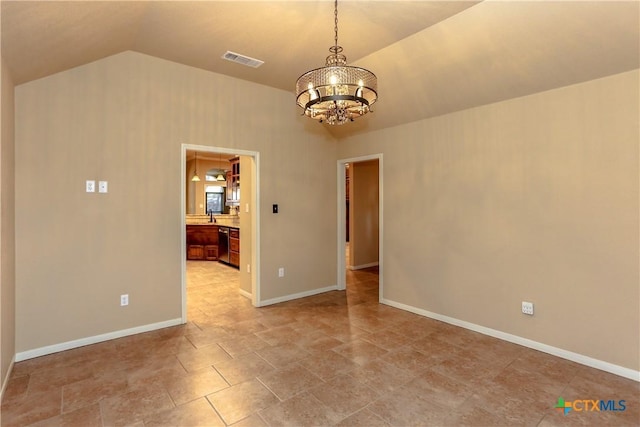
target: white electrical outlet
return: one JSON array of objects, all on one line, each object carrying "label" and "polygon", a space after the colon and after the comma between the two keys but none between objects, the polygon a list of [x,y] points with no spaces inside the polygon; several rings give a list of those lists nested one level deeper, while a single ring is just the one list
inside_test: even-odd
[{"label": "white electrical outlet", "polygon": [[95,192],[95,180],[87,180],[86,183],[86,191],[87,193],[91,193]]},{"label": "white electrical outlet", "polygon": [[127,294],[122,294],[120,298],[120,305],[123,306],[127,306],[129,303],[129,295]]},{"label": "white electrical outlet", "polygon": [[528,315],[533,315],[534,313],[534,307],[533,303],[524,301],[522,303],[522,313]]},{"label": "white electrical outlet", "polygon": [[281,266],[278,270],[278,277],[284,277],[285,273],[283,266],[282,268]]},{"label": "white electrical outlet", "polygon": [[107,193],[108,191],[108,182],[106,181],[99,181],[98,185],[98,189],[99,193]]},{"label": "white electrical outlet", "polygon": [[247,273],[251,273],[251,268],[250,264],[247,264]]}]

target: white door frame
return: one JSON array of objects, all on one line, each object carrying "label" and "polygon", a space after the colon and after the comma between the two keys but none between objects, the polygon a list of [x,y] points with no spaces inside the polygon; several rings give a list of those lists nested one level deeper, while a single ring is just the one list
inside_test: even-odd
[{"label": "white door frame", "polygon": [[251,289],[252,287],[251,299],[252,305],[256,307],[260,307],[260,234],[259,230],[260,224],[259,217],[260,197],[259,186],[260,169],[259,152],[253,151],[234,149],[223,147],[186,144],[181,144],[181,199],[181,291],[182,299],[181,303],[182,319],[182,323],[187,323],[187,302],[186,279],[186,169],[186,154],[187,150],[195,150],[201,152],[205,152],[238,155],[252,157],[255,165],[255,172],[252,177],[253,196],[248,205],[251,218],[252,228],[250,237],[252,250],[251,263]]},{"label": "white door frame", "polygon": [[338,222],[337,233],[337,282],[336,280],[338,290],[342,290],[346,289],[346,266],[345,259],[346,255],[345,251],[346,231],[345,217],[346,213],[345,202],[346,197],[345,188],[345,168],[347,163],[355,163],[377,159],[379,170],[379,225],[378,229],[379,239],[379,302],[383,301],[383,268],[384,262],[383,253],[383,205],[383,154],[380,153],[371,155],[337,160],[337,196],[338,200],[337,207]]}]

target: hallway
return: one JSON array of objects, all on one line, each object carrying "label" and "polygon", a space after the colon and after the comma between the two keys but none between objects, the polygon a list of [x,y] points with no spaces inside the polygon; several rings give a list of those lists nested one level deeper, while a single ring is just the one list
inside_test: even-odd
[{"label": "hallway", "polygon": [[[347,272],[347,291],[336,291],[258,309],[252,307],[248,299],[238,294],[238,271],[218,263],[188,261],[188,324],[123,338],[17,363],[2,406],[2,426],[51,425],[96,426],[132,425],[139,426],[308,426],[541,425],[636,425],[640,415],[640,387],[638,383],[525,348],[390,307],[378,304],[377,268]],[[559,397],[569,401],[576,399],[605,399],[626,400],[625,412],[575,412],[565,415],[554,407]]]}]

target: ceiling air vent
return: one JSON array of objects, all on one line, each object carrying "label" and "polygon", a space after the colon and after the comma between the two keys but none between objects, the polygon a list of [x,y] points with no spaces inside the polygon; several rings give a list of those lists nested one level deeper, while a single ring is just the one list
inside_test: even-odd
[{"label": "ceiling air vent", "polygon": [[260,66],[265,62],[260,60],[256,59],[243,55],[229,51],[228,51],[221,57],[224,59],[243,65],[255,68]]}]

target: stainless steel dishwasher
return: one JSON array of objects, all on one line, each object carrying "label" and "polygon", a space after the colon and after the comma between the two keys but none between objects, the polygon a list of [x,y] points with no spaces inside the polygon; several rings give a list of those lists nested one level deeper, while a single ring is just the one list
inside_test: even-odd
[{"label": "stainless steel dishwasher", "polygon": [[218,245],[218,260],[226,263],[229,263],[229,227],[218,227],[218,236],[219,240]]}]

